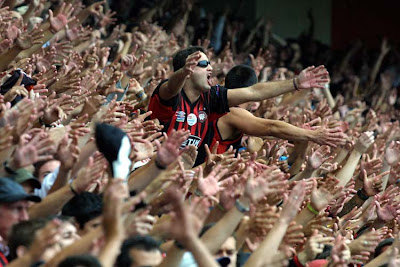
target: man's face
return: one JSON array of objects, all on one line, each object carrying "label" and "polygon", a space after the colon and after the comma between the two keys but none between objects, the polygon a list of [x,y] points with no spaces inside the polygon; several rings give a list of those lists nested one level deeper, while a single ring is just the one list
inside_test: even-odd
[{"label": "man's face", "polygon": [[214,254],[215,259],[217,259],[223,257],[228,257],[230,260],[230,264],[227,266],[230,267],[235,267],[236,265],[237,256],[236,245],[236,241],[234,237],[229,237],[224,243],[215,255]]},{"label": "man's face", "polygon": [[61,248],[64,248],[70,245],[80,238],[80,236],[78,235],[76,227],[71,223],[69,222],[65,222],[60,226],[61,238],[59,242],[58,242]]},{"label": "man's face", "polygon": [[102,220],[102,216],[99,216],[89,221],[84,225],[83,229],[80,229],[78,232],[79,235],[82,236],[89,232],[91,230],[97,228],[100,224],[101,226]]},{"label": "man's face", "polygon": [[[211,89],[211,80],[212,68],[209,64],[205,67],[195,66],[192,74],[189,79],[189,83],[191,84],[193,88],[201,92],[205,92]],[[210,61],[204,53],[200,52],[201,56],[199,60],[200,61]]]},{"label": "man's face", "polygon": [[145,267],[143,266],[150,267],[157,266],[161,263],[163,258],[162,257],[161,252],[158,250],[147,251],[135,249],[131,249],[130,252],[130,256],[132,260],[133,258],[133,263],[130,267]]},{"label": "man's face", "polygon": [[29,205],[28,201],[23,200],[11,203],[0,203],[0,234],[5,241],[8,241],[8,236],[12,226],[20,222],[28,220],[29,218],[27,210]]}]

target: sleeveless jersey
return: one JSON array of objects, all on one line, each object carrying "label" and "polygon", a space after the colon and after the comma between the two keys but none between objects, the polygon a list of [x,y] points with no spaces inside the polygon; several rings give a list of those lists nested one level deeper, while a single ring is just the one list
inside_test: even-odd
[{"label": "sleeveless jersey", "polygon": [[195,145],[198,149],[198,158],[196,161],[196,166],[202,163],[200,159],[205,157],[200,154],[205,154],[204,145],[208,141],[204,142],[205,140],[209,140],[208,135],[210,134],[209,127],[209,123],[214,121],[222,115],[229,111],[229,108],[227,98],[227,89],[219,85],[211,87],[209,91],[202,93],[198,99],[193,103],[191,103],[183,89],[176,96],[169,100],[163,100],[159,95],[159,90],[162,84],[168,80],[165,80],[158,85],[151,97],[148,110],[152,112],[151,119],[157,118],[164,127],[163,131],[169,134],[173,129],[177,130],[184,129],[190,131],[190,136],[181,146],[181,148],[190,145]]}]

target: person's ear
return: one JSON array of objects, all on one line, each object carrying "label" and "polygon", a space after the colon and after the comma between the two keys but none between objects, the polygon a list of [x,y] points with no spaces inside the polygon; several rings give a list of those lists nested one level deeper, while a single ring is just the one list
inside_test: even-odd
[{"label": "person's ear", "polygon": [[17,247],[16,250],[16,254],[18,258],[20,258],[24,256],[27,250],[28,249],[24,246],[21,245]]}]

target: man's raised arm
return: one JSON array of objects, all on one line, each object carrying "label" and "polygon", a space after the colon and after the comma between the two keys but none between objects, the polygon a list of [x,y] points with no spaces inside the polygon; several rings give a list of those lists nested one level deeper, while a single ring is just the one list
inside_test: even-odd
[{"label": "man's raised arm", "polygon": [[174,74],[170,77],[168,81],[162,84],[159,90],[160,97],[164,100],[168,100],[172,98],[178,94],[183,87],[187,78],[193,73],[194,66],[195,68],[198,60],[201,56],[200,51],[198,51],[186,57],[186,62],[184,67],[174,72]]},{"label": "man's raised arm", "polygon": [[252,101],[260,101],[280,95],[286,93],[296,90],[304,89],[319,88],[323,89],[325,83],[329,82],[328,77],[328,73],[323,65],[316,67],[312,66],[305,69],[300,73],[297,77],[290,80],[270,82],[264,83],[258,83],[249,87],[242,88],[233,90],[228,90],[227,96],[228,98],[228,102],[230,107],[239,105],[240,104]]}]

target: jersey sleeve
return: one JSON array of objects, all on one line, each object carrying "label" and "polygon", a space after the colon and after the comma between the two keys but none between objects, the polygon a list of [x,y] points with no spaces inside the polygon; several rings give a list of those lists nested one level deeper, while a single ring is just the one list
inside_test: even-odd
[{"label": "jersey sleeve", "polygon": [[154,91],[152,96],[151,97],[148,109],[150,111],[152,111],[151,118],[152,119],[156,119],[156,118],[160,120],[160,122],[165,122],[170,121],[172,117],[175,113],[178,103],[179,98],[179,94],[168,100],[165,100],[160,97],[159,92],[161,85],[168,81],[169,80],[163,80],[157,87]]},{"label": "jersey sleeve", "polygon": [[217,85],[218,86],[215,86],[211,87],[209,95],[209,100],[211,112],[214,113],[223,114],[229,112],[229,108],[227,96],[227,90],[225,87]]}]

